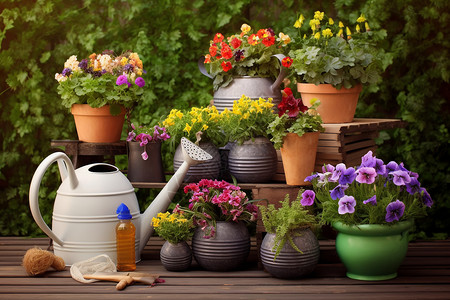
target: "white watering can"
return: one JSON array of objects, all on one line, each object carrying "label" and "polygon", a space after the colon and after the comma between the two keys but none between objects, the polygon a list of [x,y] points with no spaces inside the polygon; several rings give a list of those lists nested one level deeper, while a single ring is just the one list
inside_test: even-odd
[{"label": "white watering can", "polygon": [[[140,261],[140,255],[147,243],[154,230],[151,221],[160,212],[166,211],[173,197],[179,188],[190,166],[212,159],[212,156],[185,138],[181,138],[181,142],[184,155],[184,162],[142,215],[139,206],[133,187],[127,178],[113,165],[102,163],[96,163],[81,167],[75,170],[68,156],[62,152],[52,153],[38,167],[31,181],[29,197],[30,208],[34,219],[38,225],[54,242],[54,251],[55,255],[62,257],[67,265],[102,254],[107,254],[113,261],[117,261],[116,248],[115,226],[118,221],[116,211],[117,207],[122,203],[127,205],[132,215],[132,221],[136,228],[135,248],[136,256],[136,261]],[[38,198],[40,185],[44,174],[51,164],[57,162],[62,180],[54,204],[52,222],[52,229],[50,229],[43,219],[39,207]]]}]

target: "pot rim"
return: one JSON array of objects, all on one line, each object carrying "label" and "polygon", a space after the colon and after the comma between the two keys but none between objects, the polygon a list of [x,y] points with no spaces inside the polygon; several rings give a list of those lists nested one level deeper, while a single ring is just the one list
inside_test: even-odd
[{"label": "pot rim", "polygon": [[414,220],[411,219],[409,220],[402,221],[392,225],[386,224],[371,224],[349,225],[345,224],[341,222],[333,222],[331,226],[339,232],[339,233],[343,233],[355,235],[372,236],[378,236],[393,235],[408,231],[412,228],[414,224]]},{"label": "pot rim", "polygon": [[362,84],[360,83],[354,86],[349,89],[343,87],[339,90],[336,88],[331,84],[327,84],[323,83],[323,84],[316,85],[313,83],[297,83],[297,88],[300,93],[304,92],[309,93],[333,93],[331,94],[338,93],[360,93],[362,90]]}]

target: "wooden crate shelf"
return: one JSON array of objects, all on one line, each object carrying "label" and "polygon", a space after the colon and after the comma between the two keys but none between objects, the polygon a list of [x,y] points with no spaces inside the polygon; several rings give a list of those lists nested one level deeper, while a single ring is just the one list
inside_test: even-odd
[{"label": "wooden crate shelf", "polygon": [[[325,131],[320,134],[318,147],[315,164],[315,171],[321,171],[323,164],[330,164],[335,165],[339,163],[344,163],[348,166],[355,166],[360,164],[360,158],[370,150],[375,153],[377,149],[375,140],[378,136],[380,131],[395,128],[404,127],[406,122],[396,119],[378,119],[356,118],[350,123],[328,124],[323,124]],[[274,180],[278,182],[284,182],[285,179],[280,152],[278,150],[278,167]]]}]

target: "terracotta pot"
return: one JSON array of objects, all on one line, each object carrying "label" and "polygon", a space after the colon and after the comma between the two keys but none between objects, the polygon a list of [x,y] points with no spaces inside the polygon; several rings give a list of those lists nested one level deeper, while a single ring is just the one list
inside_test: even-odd
[{"label": "terracotta pot", "polygon": [[317,86],[315,84],[303,83],[298,83],[297,88],[300,93],[304,104],[309,107],[312,105],[310,100],[317,98],[321,102],[317,110],[321,116],[324,123],[348,123],[353,121],[354,116],[359,96],[362,89],[362,85],[358,85],[350,89],[342,88],[339,90],[334,87],[330,84],[321,84]]},{"label": "terracotta pot", "polygon": [[283,140],[283,147],[280,149],[287,185],[309,185],[309,183],[303,180],[308,176],[310,176],[314,169],[317,150],[319,137],[320,132],[308,132],[301,136],[301,137],[294,133],[288,133]]},{"label": "terracotta pot", "polygon": [[120,114],[116,116],[112,116],[110,113],[110,108],[108,104],[100,108],[93,108],[86,104],[74,104],[71,109],[71,113],[73,114],[78,135],[79,140],[84,142],[101,143],[112,143],[120,141],[123,126],[124,122],[125,110],[123,106]]}]

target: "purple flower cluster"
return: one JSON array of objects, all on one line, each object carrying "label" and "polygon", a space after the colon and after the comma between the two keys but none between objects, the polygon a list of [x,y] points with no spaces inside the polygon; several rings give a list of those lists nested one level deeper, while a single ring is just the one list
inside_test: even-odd
[{"label": "purple flower cluster", "polygon": [[214,227],[215,221],[223,220],[224,221],[233,221],[237,222],[241,220],[254,221],[257,217],[257,207],[249,202],[245,192],[241,191],[240,187],[231,184],[225,181],[203,179],[196,183],[187,184],[184,188],[184,192],[192,194],[189,200],[189,209],[194,217],[194,223],[202,228],[205,238],[209,238],[213,237],[215,232]]},{"label": "purple flower cluster", "polygon": [[[324,187],[330,184],[335,187],[328,191],[332,200],[338,200],[338,213],[342,215],[345,214],[352,214],[356,211],[357,202],[353,195],[345,195],[350,189],[352,194],[357,190],[364,190],[366,194],[372,193],[369,197],[361,202],[365,205],[378,206],[377,195],[377,189],[391,189],[396,191],[395,195],[400,198],[389,203],[386,207],[385,222],[399,221],[403,216],[405,209],[405,203],[401,201],[403,193],[409,194],[411,197],[420,199],[423,206],[430,207],[433,205],[433,201],[425,188],[421,187],[418,174],[407,170],[404,166],[393,161],[386,164],[380,159],[376,158],[370,150],[367,154],[362,157],[361,164],[357,169],[351,167],[347,168],[345,164],[341,163],[335,167],[329,164],[322,167],[322,173],[316,173],[306,178],[305,181],[313,182],[316,187]],[[311,205],[311,197],[309,194],[308,201],[301,205]]]},{"label": "purple flower cluster", "polygon": [[[149,134],[150,130],[146,127],[140,127],[136,130],[136,127],[131,123],[132,130],[128,134],[127,141],[135,141],[140,142],[140,147],[144,147],[144,151],[141,155],[144,161],[148,159],[148,155],[145,147],[149,142],[164,141],[170,138],[169,133],[168,135],[166,127],[161,127],[157,125],[153,127],[153,132]],[[141,133],[136,134],[135,131],[135,130]]]}]

